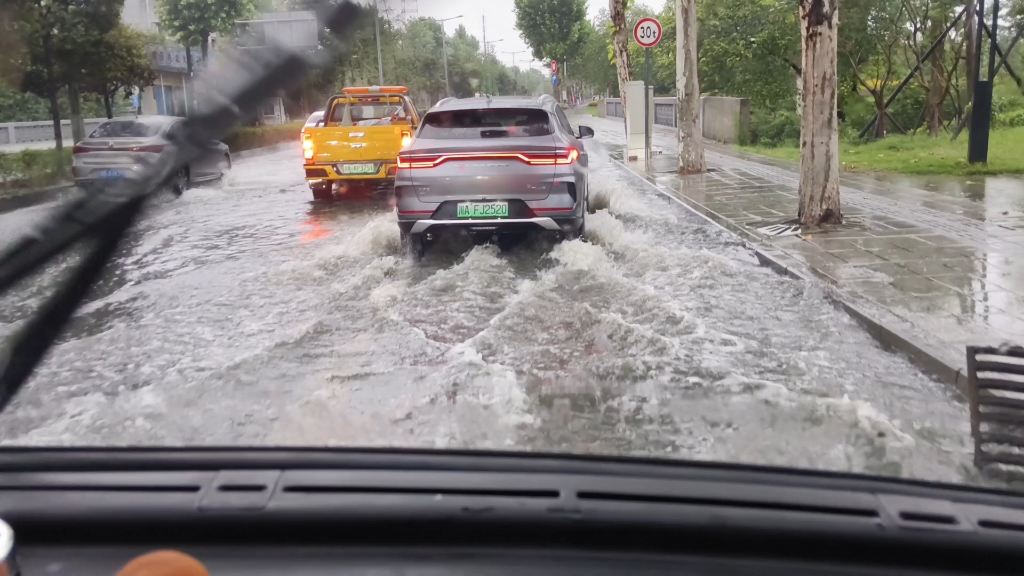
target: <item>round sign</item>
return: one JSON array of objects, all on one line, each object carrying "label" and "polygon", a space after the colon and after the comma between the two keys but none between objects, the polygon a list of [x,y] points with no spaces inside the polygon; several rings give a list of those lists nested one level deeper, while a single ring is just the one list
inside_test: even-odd
[{"label": "round sign", "polygon": [[662,27],[656,18],[646,17],[638,21],[634,28],[633,35],[636,42],[641,46],[645,48],[652,48],[660,42],[662,34]]},{"label": "round sign", "polygon": [[558,71],[558,62],[552,59],[551,64],[551,69],[552,73],[557,73]]}]

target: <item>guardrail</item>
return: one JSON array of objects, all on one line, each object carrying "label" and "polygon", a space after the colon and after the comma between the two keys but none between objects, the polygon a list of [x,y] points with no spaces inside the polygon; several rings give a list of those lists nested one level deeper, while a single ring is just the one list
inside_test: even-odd
[{"label": "guardrail", "polygon": [[[49,120],[45,121],[0,123],[0,145],[23,143],[54,141],[53,122]],[[86,133],[90,132],[108,119],[104,118],[90,118],[84,120]],[[70,120],[63,120],[61,124],[62,137],[66,140],[70,140],[72,136],[71,124]]]}]

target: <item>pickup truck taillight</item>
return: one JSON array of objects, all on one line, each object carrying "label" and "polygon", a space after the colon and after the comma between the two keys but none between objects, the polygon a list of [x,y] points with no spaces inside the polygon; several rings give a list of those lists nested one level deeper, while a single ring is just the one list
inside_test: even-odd
[{"label": "pickup truck taillight", "polygon": [[311,135],[303,134],[303,139],[302,143],[303,151],[303,156],[306,164],[312,164],[314,156],[314,144],[311,138]]},{"label": "pickup truck taillight", "polygon": [[401,141],[401,148],[407,148],[411,144],[412,136],[411,131],[403,130],[401,134],[402,134]]}]

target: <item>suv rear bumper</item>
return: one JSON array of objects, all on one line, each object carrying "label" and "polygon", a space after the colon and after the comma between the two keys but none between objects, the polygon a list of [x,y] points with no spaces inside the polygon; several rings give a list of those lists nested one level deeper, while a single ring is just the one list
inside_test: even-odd
[{"label": "suv rear bumper", "polygon": [[486,219],[434,219],[428,218],[405,220],[399,220],[399,227],[404,232],[414,234],[424,233],[429,231],[434,232],[444,229],[467,230],[473,232],[494,231],[492,232],[508,231],[541,230],[553,232],[574,232],[579,229],[583,222],[582,217],[570,216],[562,218],[542,217]]}]

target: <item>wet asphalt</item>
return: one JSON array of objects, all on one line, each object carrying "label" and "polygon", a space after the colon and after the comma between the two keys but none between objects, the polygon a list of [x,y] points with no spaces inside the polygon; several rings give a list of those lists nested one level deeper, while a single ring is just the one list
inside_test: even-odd
[{"label": "wet asphalt", "polygon": [[[586,242],[527,238],[508,251],[458,238],[443,239],[419,262],[400,257],[396,217],[387,199],[360,197],[315,204],[304,182],[297,149],[239,160],[225,181],[155,201],[127,239],[106,275],[15,403],[0,418],[0,441],[7,445],[282,445],[474,448],[636,455],[782,465],[969,483],[981,483],[971,464],[968,412],[949,388],[928,378],[902,357],[884,351],[850,318],[833,307],[820,287],[776,275],[762,266],[742,243],[650,189],[639,188],[608,159],[600,143],[590,140],[591,208]],[[69,253],[41,274],[0,299],[0,337],[12,334],[77,257]],[[27,230],[53,206],[42,205],[0,214],[0,244]]]}]

